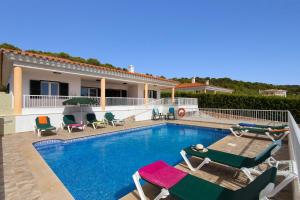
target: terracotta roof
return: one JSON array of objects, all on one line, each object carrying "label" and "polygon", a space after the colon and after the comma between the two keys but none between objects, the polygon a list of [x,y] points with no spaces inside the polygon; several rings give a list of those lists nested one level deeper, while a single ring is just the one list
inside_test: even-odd
[{"label": "terracotta roof", "polygon": [[28,56],[45,59],[50,61],[54,61],[66,63],[79,65],[87,67],[94,68],[102,70],[120,72],[118,73],[132,74],[143,77],[150,78],[158,80],[171,82],[174,83],[179,83],[176,81],[172,80],[154,76],[138,73],[135,72],[133,73],[126,71],[117,69],[94,65],[78,62],[73,61],[66,59],[52,56],[34,53],[29,52],[25,51],[14,50],[1,48],[0,51],[2,51],[6,53],[13,53],[15,54]]},{"label": "terracotta roof", "polygon": [[195,87],[206,86],[206,84],[202,83],[184,83],[176,85],[175,89],[176,88],[191,88]]}]

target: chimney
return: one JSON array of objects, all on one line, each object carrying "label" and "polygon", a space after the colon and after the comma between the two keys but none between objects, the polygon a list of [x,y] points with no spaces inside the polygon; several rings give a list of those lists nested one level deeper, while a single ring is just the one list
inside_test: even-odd
[{"label": "chimney", "polygon": [[207,85],[209,85],[209,80],[206,80],[205,85],[209,86]]},{"label": "chimney", "polygon": [[195,77],[192,77],[192,83],[196,83],[196,81]]},{"label": "chimney", "polygon": [[132,73],[136,72],[134,70],[134,66],[133,65],[129,65],[128,67],[128,71],[131,73]]}]

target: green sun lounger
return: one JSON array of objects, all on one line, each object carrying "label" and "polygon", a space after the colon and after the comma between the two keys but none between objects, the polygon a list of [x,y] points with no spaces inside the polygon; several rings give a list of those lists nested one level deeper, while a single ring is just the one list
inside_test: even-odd
[{"label": "green sun lounger", "polygon": [[[221,164],[229,166],[235,168],[239,169],[252,181],[254,178],[251,173],[256,174],[262,173],[261,172],[253,168],[266,161],[270,163],[275,160],[272,156],[275,153],[281,148],[281,140],[279,140],[274,142],[256,156],[257,157],[251,158],[242,156],[225,152],[209,149],[205,152],[196,151],[193,146],[183,149],[180,153],[188,166],[190,170],[194,171],[198,170],[206,164],[212,161]],[[204,159],[197,167],[193,167],[186,155],[196,157]]]},{"label": "green sun lounger", "polygon": [[42,132],[49,131],[55,131],[53,132],[57,133],[57,128],[51,125],[50,120],[51,119],[47,116],[40,116],[35,119],[35,125],[34,129],[35,131],[38,135],[38,137],[40,137]]},{"label": "green sun lounger", "polygon": [[75,119],[74,115],[64,115],[63,118],[62,128],[67,127],[69,133],[71,133],[74,128],[77,129],[79,129],[84,130],[85,126],[83,123],[77,123]]},{"label": "green sun lounger", "polygon": [[286,125],[280,125],[276,126],[266,125],[256,125],[257,128],[262,128],[269,129],[269,128],[274,130],[275,129],[286,129],[289,127]]},{"label": "green sun lounger", "polygon": [[91,124],[95,130],[96,128],[97,130],[98,125],[99,126],[105,127],[107,124],[104,120],[102,121],[97,120],[97,119],[94,113],[89,113],[86,115],[87,123],[87,124]]},{"label": "green sun lounger", "polygon": [[153,108],[152,113],[152,120],[157,120],[161,119],[161,116],[159,112],[158,108]]},{"label": "green sun lounger", "polygon": [[167,114],[167,118],[168,120],[173,119],[175,120],[176,119],[175,114],[175,108],[174,107],[170,107],[169,110],[169,112]]},{"label": "green sun lounger", "polygon": [[277,129],[287,129],[288,127],[288,125],[264,125],[254,124],[244,123],[240,123],[236,126],[239,127],[251,127],[255,128],[270,129],[274,130]]},{"label": "green sun lounger", "polygon": [[267,199],[268,195],[274,191],[275,181],[277,170],[276,166],[268,169],[260,175],[252,182],[245,186],[237,190],[231,190],[214,183],[208,181],[191,175],[173,167],[162,161],[158,161],[142,168],[133,175],[133,179],[139,194],[141,200],[146,200],[147,198],[140,184],[140,179],[144,179],[151,184],[161,188],[161,191],[155,199],[156,200],[165,198],[171,196],[176,199],[183,200],[256,200],[261,199],[259,200]]},{"label": "green sun lounger", "polygon": [[274,130],[269,128],[269,129],[260,128],[254,127],[240,127],[234,126],[230,128],[231,133],[237,137],[241,137],[242,136],[246,133],[251,133],[256,134],[265,135],[273,141],[275,141],[275,137],[281,140],[289,134],[289,130],[287,129],[274,129]]},{"label": "green sun lounger", "polygon": [[105,113],[104,117],[108,124],[110,123],[110,124],[114,126],[119,125],[124,125],[125,123],[125,121],[124,120],[116,119],[115,116],[110,112],[106,112],[108,113]]}]

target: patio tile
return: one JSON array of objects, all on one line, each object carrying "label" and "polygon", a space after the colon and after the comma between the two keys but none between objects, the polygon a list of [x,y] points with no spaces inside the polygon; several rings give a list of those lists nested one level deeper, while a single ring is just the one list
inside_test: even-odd
[{"label": "patio tile", "polygon": [[[84,132],[75,132],[70,134],[65,130],[60,130],[58,135],[48,134],[40,138],[31,132],[6,135],[2,137],[0,142],[2,149],[0,147],[0,199],[11,200],[30,200],[37,199],[35,200],[73,199],[69,193],[32,146],[33,142],[49,139],[70,139],[121,130],[155,124],[164,123],[164,121],[145,121],[141,122],[130,122],[124,126],[100,128],[96,130],[87,127]],[[243,155],[252,156],[256,155],[259,150],[263,148],[271,142],[262,138],[252,137],[239,138],[239,142],[236,141],[234,137],[229,136],[211,146],[213,148]],[[225,187],[236,189],[241,187],[247,183],[246,177],[242,174],[237,174],[237,179],[232,178],[237,172],[229,168],[223,168],[213,164],[205,167],[201,171],[193,173],[194,175],[205,178],[213,182],[220,184]],[[187,124],[217,128],[227,128],[230,126],[222,124],[206,123],[187,121],[174,120],[169,123]],[[160,191],[150,185],[145,185],[146,193],[150,198]],[[288,188],[275,199],[290,199],[290,188]],[[134,192],[128,195],[123,199],[138,199],[138,193]],[[286,159],[288,156],[286,144],[284,150],[279,156]],[[184,163],[180,163],[177,167],[183,170],[188,171]],[[234,148],[227,143],[234,143],[244,148]],[[199,163],[200,159],[192,159],[192,163]],[[248,148],[247,145],[250,145],[254,148]]]}]

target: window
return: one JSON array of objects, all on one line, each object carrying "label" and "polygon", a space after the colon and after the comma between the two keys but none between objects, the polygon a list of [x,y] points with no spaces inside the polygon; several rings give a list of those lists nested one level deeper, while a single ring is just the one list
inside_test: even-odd
[{"label": "window", "polygon": [[47,95],[58,96],[56,95],[64,96],[68,96],[69,94],[69,85],[68,83],[64,83],[51,81],[30,80],[30,95]]},{"label": "window", "polygon": [[148,98],[152,98],[157,99],[157,91],[153,90],[148,90]]},{"label": "window", "polygon": [[49,95],[49,83],[44,81],[42,82],[41,83],[41,95]]},{"label": "window", "polygon": [[81,96],[86,96],[95,97],[100,96],[99,92],[100,93],[98,88],[97,88],[81,87]]},{"label": "window", "polygon": [[111,89],[106,89],[106,97],[127,97],[127,90]]},{"label": "window", "polygon": [[45,95],[58,96],[59,94],[59,83],[57,82],[41,81],[41,95]]},{"label": "window", "polygon": [[89,88],[82,87],[81,90],[81,96],[89,96]]}]

